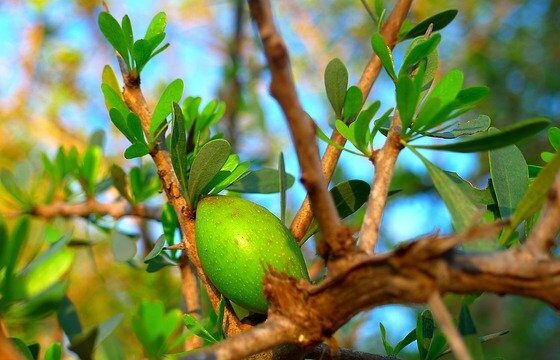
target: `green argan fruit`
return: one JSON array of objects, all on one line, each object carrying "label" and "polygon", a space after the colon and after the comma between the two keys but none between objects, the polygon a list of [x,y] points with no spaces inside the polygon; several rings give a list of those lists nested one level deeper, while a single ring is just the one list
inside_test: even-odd
[{"label": "green argan fruit", "polygon": [[241,306],[253,312],[266,313],[268,305],[263,292],[263,279],[268,267],[296,278],[309,280],[309,276],[301,250],[288,230],[279,219],[266,209],[245,199],[227,196],[209,196],[198,202],[196,222],[196,244],[203,269],[211,281],[224,296]]}]

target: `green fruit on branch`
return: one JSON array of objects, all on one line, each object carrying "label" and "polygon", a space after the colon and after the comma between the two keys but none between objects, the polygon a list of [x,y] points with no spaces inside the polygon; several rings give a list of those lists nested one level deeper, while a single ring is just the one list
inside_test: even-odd
[{"label": "green fruit on branch", "polygon": [[248,310],[259,313],[266,313],[268,306],[263,290],[263,278],[269,267],[293,277],[308,280],[309,277],[303,256],[299,247],[289,231],[276,216],[263,207],[242,198],[226,196],[209,196],[198,202],[196,222],[196,243],[203,270],[217,289],[227,298]]}]

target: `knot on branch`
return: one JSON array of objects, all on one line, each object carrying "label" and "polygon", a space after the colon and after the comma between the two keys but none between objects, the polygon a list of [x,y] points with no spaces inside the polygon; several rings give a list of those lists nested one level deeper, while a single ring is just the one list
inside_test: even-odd
[{"label": "knot on branch", "polygon": [[298,329],[302,335],[299,337],[298,342],[304,345],[310,345],[321,341],[324,337],[322,330],[322,319],[324,316],[314,308],[309,306],[309,290],[312,285],[303,280],[298,280],[278,272],[271,268],[264,279],[264,289],[265,295],[269,303],[269,317],[274,316],[280,316],[290,320]]}]

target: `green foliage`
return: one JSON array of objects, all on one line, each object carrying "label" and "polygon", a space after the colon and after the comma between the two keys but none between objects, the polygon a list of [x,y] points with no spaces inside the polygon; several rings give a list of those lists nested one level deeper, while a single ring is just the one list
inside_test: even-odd
[{"label": "green foliage", "polygon": [[550,121],[544,118],[532,118],[507,127],[498,132],[473,136],[463,141],[450,144],[434,145],[416,145],[415,147],[424,149],[450,151],[455,152],[475,152],[501,148],[518,142],[541,131],[549,125]]},{"label": "green foliage", "polygon": [[[343,219],[351,215],[360,209],[366,202],[370,191],[370,187],[368,183],[361,180],[349,180],[336,184],[330,191],[330,193],[333,198],[339,217]],[[313,219],[306,233],[300,242],[300,246],[309,238],[315,234],[319,229],[318,225],[315,219]]]},{"label": "green foliage", "polygon": [[372,48],[374,52],[379,58],[384,68],[390,77],[396,82],[396,76],[394,68],[394,62],[393,58],[392,53],[389,47],[386,43],[383,37],[379,32],[375,32],[372,37],[371,42]]},{"label": "green foliage", "polygon": [[331,104],[337,118],[342,118],[342,110],[346,95],[346,91],[348,84],[348,71],[340,59],[336,58],[329,62],[325,70],[324,79],[327,96]]},{"label": "green foliage", "polygon": [[167,86],[160,97],[151,117],[149,135],[152,142],[157,138],[157,134],[161,131],[161,127],[168,115],[172,114],[173,108],[173,103],[179,103],[182,96],[183,88],[183,81],[180,79],[176,79]]},{"label": "green foliage", "polygon": [[166,14],[162,12],[156,14],[149,25],[144,38],[135,41],[131,22],[128,16],[123,17],[121,24],[110,14],[106,12],[101,12],[98,17],[98,25],[104,36],[123,60],[128,70],[133,70],[139,75],[147,63],[155,56],[167,48],[170,44],[165,44],[158,48],[165,38]]},{"label": "green foliage", "polygon": [[176,349],[181,346],[187,334],[180,330],[182,317],[181,313],[177,308],[166,312],[164,306],[160,301],[155,302],[143,301],[136,313],[133,317],[131,323],[135,335],[143,347],[145,356],[150,359],[161,359],[165,354],[173,352]]},{"label": "green foliage", "polygon": [[[251,171],[246,175],[234,182],[226,189],[230,191],[242,193],[259,193],[263,194],[276,193],[280,190],[279,174],[276,169],[265,168],[254,171]],[[286,189],[290,188],[295,183],[295,179],[291,174],[286,174]]]},{"label": "green foliage", "polygon": [[424,35],[431,25],[431,31],[436,31],[440,30],[444,28],[453,21],[459,11],[455,9],[451,9],[439,13],[432,16],[426,19],[419,23],[411,29],[404,34],[399,34],[399,39],[404,40],[409,39]]}]

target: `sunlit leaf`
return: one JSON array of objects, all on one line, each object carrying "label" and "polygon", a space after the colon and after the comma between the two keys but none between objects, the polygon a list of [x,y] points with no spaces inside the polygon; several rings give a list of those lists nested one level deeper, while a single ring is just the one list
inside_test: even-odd
[{"label": "sunlit leaf", "polygon": [[150,129],[149,133],[152,140],[157,131],[163,123],[166,117],[171,114],[172,110],[172,103],[179,103],[182,96],[183,90],[183,81],[180,79],[176,79],[168,85],[161,95],[159,100],[153,112],[150,122]]},{"label": "sunlit leaf", "polygon": [[363,98],[361,90],[356,86],[352,86],[347,90],[346,94],[343,107],[343,113],[344,119],[346,123],[353,121],[358,114],[362,106]]},{"label": "sunlit leaf", "polygon": [[121,56],[124,60],[126,64],[130,67],[130,59],[128,51],[128,47],[126,38],[122,30],[120,25],[114,17],[110,14],[106,12],[101,12],[98,17],[98,25],[101,31],[105,37],[113,47]]},{"label": "sunlit leaf", "polygon": [[173,103],[172,122],[172,127],[170,149],[172,164],[180,184],[182,191],[187,188],[186,174],[187,176],[187,143],[185,125],[185,121],[182,110],[177,103]]},{"label": "sunlit leaf", "polygon": [[375,32],[372,37],[371,42],[373,50],[380,60],[387,73],[395,82],[397,78],[395,73],[392,53],[389,47],[386,43],[383,37],[379,32]]},{"label": "sunlit leaf", "polygon": [[126,150],[125,148],[124,157],[127,159],[131,159],[141,157],[146,155],[149,154],[150,150],[147,144],[139,142],[138,143],[134,143],[130,145]]},{"label": "sunlit leaf", "polygon": [[155,36],[164,32],[167,24],[165,12],[160,12],[154,16],[151,21],[146,31],[144,38],[147,39],[153,38]]}]

